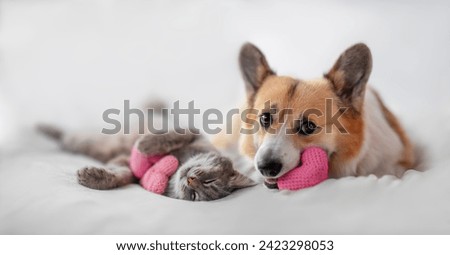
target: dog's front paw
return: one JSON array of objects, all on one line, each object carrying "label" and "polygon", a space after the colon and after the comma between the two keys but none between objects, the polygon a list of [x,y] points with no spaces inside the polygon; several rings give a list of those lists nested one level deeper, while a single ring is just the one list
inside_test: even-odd
[{"label": "dog's front paw", "polygon": [[117,176],[112,172],[102,168],[92,167],[85,167],[77,171],[78,183],[89,188],[100,190],[104,190],[111,189],[118,187],[117,180]]}]

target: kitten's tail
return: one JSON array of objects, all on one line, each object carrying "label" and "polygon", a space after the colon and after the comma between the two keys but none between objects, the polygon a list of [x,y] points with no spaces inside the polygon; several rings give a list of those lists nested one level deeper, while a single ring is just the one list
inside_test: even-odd
[{"label": "kitten's tail", "polygon": [[[63,139],[65,134],[63,130],[55,125],[43,123],[40,123],[36,125],[36,130],[40,133],[54,140],[59,142]],[[168,107],[167,103],[163,100],[158,98],[154,98],[150,100],[144,105],[144,109],[153,109],[156,114],[160,114],[162,113],[162,109],[167,109]],[[161,117],[165,117],[167,116],[163,116]]]},{"label": "kitten's tail", "polygon": [[47,124],[37,124],[36,129],[42,134],[54,140],[59,142],[63,139],[64,135],[64,133],[62,129],[53,125]]}]

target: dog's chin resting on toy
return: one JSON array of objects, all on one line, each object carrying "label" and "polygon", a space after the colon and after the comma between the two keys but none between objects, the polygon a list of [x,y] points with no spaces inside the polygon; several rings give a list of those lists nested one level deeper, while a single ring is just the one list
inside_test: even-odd
[{"label": "dog's chin resting on toy", "polygon": [[297,190],[306,188],[314,186],[322,182],[328,178],[328,160],[327,153],[322,149],[318,147],[309,147],[302,152],[301,157],[301,162],[299,166],[291,170],[285,174],[278,178],[269,178],[265,179],[264,183],[266,187],[270,189],[291,190]]}]

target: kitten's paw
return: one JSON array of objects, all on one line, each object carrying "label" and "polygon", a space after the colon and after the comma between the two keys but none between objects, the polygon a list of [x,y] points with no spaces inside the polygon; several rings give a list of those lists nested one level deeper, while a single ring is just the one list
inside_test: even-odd
[{"label": "kitten's paw", "polygon": [[150,134],[142,137],[138,140],[136,144],[136,148],[142,153],[148,155],[160,155],[169,153],[174,150],[178,149],[192,142],[196,137],[196,135],[191,133],[181,134],[174,132],[163,134]]},{"label": "kitten's paw", "polygon": [[[165,154],[171,151],[174,147],[171,142],[171,141],[167,139],[165,135],[156,135],[150,134],[152,135],[147,135],[138,140],[136,147],[140,153],[147,155],[156,155]],[[175,146],[176,149],[179,146]]]},{"label": "kitten's paw", "polygon": [[89,188],[95,189],[102,190],[112,189],[118,187],[117,176],[113,173],[103,168],[91,167],[85,167],[77,171],[78,183]]}]

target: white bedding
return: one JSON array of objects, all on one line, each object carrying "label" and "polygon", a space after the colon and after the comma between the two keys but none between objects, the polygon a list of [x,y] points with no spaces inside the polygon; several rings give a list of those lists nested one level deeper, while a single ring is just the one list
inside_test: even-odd
[{"label": "white bedding", "polygon": [[[1,1],[0,42],[1,50],[0,73],[0,234],[329,234],[399,234],[450,234],[450,48],[448,2],[407,3],[403,1],[341,4],[325,1],[321,5],[297,2],[263,1],[257,2],[225,1],[221,3],[197,1],[127,1],[110,3],[106,1]],[[271,65],[280,73],[307,78],[318,76],[331,66],[341,51],[354,42],[364,41],[371,47],[374,57],[374,69],[370,82],[380,91],[386,102],[400,118],[414,139],[425,147],[429,164],[424,172],[410,171],[401,179],[388,176],[378,179],[374,176],[328,180],[312,188],[295,192],[277,192],[259,186],[239,191],[221,200],[210,202],[189,202],[172,199],[150,193],[135,185],[109,191],[91,190],[77,184],[74,172],[80,167],[100,164],[88,158],[63,152],[51,141],[35,133],[31,127],[38,121],[50,122],[71,130],[92,129],[97,133],[104,125],[100,114],[109,107],[121,108],[124,99],[130,99],[135,107],[151,93],[186,103],[192,99],[202,109],[215,107],[224,110],[236,105],[244,96],[236,59],[239,46],[243,41],[253,41],[265,52]]]}]

